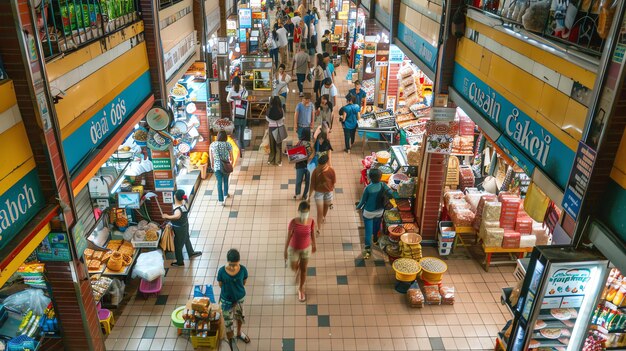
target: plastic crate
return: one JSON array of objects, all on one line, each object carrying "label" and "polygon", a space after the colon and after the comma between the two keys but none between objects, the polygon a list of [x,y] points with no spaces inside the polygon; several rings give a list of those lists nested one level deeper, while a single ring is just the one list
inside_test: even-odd
[{"label": "plastic crate", "polygon": [[451,253],[452,247],[446,248],[439,247],[438,251],[439,253],[439,255],[444,256],[449,255]]},{"label": "plastic crate", "polygon": [[439,241],[438,247],[441,249],[442,248],[452,248],[454,243],[454,241]]},{"label": "plastic crate", "polygon": [[204,348],[208,348],[212,349],[217,348],[219,339],[219,334],[217,330],[213,331],[208,331],[209,336],[205,337],[191,335],[190,337],[192,345],[195,348],[203,347]]}]

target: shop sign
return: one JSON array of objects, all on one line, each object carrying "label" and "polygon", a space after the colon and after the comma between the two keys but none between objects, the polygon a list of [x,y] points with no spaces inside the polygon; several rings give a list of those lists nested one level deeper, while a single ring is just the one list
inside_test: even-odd
[{"label": "shop sign", "polygon": [[153,172],[155,184],[155,191],[174,191],[174,183],[173,164],[171,148],[170,149],[163,151],[152,150],[151,156],[153,165]]},{"label": "shop sign", "polygon": [[243,8],[238,10],[239,24],[239,28],[241,29],[252,28],[252,13],[250,8]]},{"label": "shop sign", "polygon": [[[582,267],[572,268],[573,269],[566,268],[556,269],[548,279],[548,282],[546,290],[546,296],[566,296],[585,295],[587,286],[591,279],[591,268],[596,266],[587,266],[583,265]],[[567,306],[570,307],[580,307],[580,305],[576,306]]]},{"label": "shop sign", "polygon": [[86,232],[82,220],[78,220],[72,230],[72,237],[74,241],[74,244],[78,258],[81,258],[83,255],[86,248],[87,250],[88,245],[86,237]]},{"label": "shop sign", "polygon": [[119,128],[123,123],[140,105],[151,92],[150,75],[148,71],[146,71],[125,89],[113,99],[106,104],[104,108],[99,111],[69,136],[63,140],[63,144],[67,166],[71,172],[78,166],[82,159],[90,153]]},{"label": "shop sign", "polygon": [[594,165],[596,156],[596,152],[591,148],[582,142],[580,141],[574,162],[574,167],[572,168],[562,202],[563,208],[575,221],[578,216],[583,197],[586,192]]},{"label": "shop sign", "polygon": [[493,125],[507,138],[523,151],[528,157],[551,177],[560,188],[564,190],[574,159],[574,152],[529,116],[523,112],[462,66],[456,63],[453,80],[453,87]]},{"label": "shop sign", "polygon": [[166,191],[162,193],[163,199],[163,203],[168,204],[170,204],[174,202],[173,199],[173,192],[169,191]]},{"label": "shop sign", "polygon": [[67,262],[71,261],[71,254],[67,233],[49,233],[42,241],[36,251],[37,259],[43,262],[49,262],[54,261]]},{"label": "shop sign", "polygon": [[397,38],[415,54],[428,68],[434,72],[436,71],[436,64],[438,52],[438,49],[433,46],[424,39],[415,33],[401,22],[398,25],[398,31]]},{"label": "shop sign", "polygon": [[389,62],[390,64],[397,63],[402,63],[404,59],[404,54],[401,49],[397,47],[398,46],[392,44],[390,47],[389,58]]},{"label": "shop sign", "polygon": [[426,126],[427,137],[426,148],[426,152],[430,153],[447,154],[451,154],[452,145],[454,136],[458,134],[458,122],[452,121],[444,121],[428,120]]},{"label": "shop sign", "polygon": [[172,76],[191,56],[195,54],[196,42],[197,42],[196,31],[193,31],[174,46],[171,50],[164,54],[164,65],[166,80],[169,80]]},{"label": "shop sign", "polygon": [[44,206],[45,199],[40,188],[39,178],[36,169],[33,169],[0,196],[0,249],[4,248],[8,243]]},{"label": "shop sign", "polygon": [[390,47],[389,43],[379,43],[377,44],[376,53],[376,65],[377,67],[384,66],[388,66],[389,62],[389,55]]}]

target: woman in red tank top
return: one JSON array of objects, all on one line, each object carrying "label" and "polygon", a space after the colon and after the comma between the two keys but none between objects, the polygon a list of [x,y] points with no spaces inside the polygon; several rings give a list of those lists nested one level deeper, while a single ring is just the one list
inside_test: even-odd
[{"label": "woman in red tank top", "polygon": [[307,201],[301,201],[298,207],[298,212],[299,216],[292,219],[289,224],[287,240],[285,244],[284,255],[285,261],[289,260],[291,268],[296,274],[296,279],[299,279],[298,295],[298,299],[301,303],[306,301],[306,296],[304,292],[304,286],[307,275],[307,265],[312,253],[316,253],[316,244],[315,235],[313,235],[315,224],[314,220],[309,218],[310,206]]}]

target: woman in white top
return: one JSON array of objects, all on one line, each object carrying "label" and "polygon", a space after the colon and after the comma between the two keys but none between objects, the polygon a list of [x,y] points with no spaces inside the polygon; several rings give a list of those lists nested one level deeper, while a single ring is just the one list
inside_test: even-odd
[{"label": "woman in white top", "polygon": [[285,105],[287,97],[289,90],[288,84],[289,84],[291,80],[291,76],[286,73],[286,68],[285,64],[280,64],[278,71],[276,74],[277,89],[277,94],[282,97],[282,101],[283,110],[285,109]]},{"label": "woman in white top", "polygon": [[231,105],[231,111],[233,122],[235,129],[234,133],[237,140],[240,151],[240,157],[243,157],[244,141],[244,133],[246,125],[246,118],[245,114],[242,116],[234,114],[238,107],[242,107],[242,101],[247,100],[248,94],[247,90],[241,84],[241,78],[237,76],[238,77],[233,78],[232,83],[233,87],[229,91],[227,98],[227,100]]},{"label": "woman in white top", "polygon": [[275,69],[279,68],[278,67],[279,60],[278,55],[279,51],[278,40],[278,35],[276,31],[277,30],[272,30],[272,31],[268,37],[265,44],[269,51],[270,56],[272,59]]}]

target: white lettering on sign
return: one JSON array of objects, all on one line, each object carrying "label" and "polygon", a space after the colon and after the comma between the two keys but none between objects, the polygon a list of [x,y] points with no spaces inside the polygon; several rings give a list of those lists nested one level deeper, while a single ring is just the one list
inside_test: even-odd
[{"label": "white lettering on sign", "polygon": [[117,102],[113,101],[109,110],[107,119],[107,111],[105,110],[103,111],[103,115],[101,119],[91,122],[90,134],[91,140],[94,145],[97,145],[102,138],[108,133],[109,129],[109,120],[111,125],[115,127],[120,125],[127,113],[126,104],[125,100],[118,97]]},{"label": "white lettering on sign", "polygon": [[196,31],[195,30],[176,44],[171,50],[164,54],[164,66],[166,74],[166,79],[169,80],[173,74],[177,71],[188,58],[195,53],[196,41]]},{"label": "white lettering on sign", "polygon": [[25,184],[21,192],[13,199],[7,199],[4,204],[0,204],[0,234],[12,226],[21,216],[26,214],[30,208],[36,204],[37,200],[34,193],[34,190]]},{"label": "white lettering on sign", "polygon": [[425,62],[427,62],[429,63],[433,62],[433,56],[432,52],[428,50],[424,44],[422,44],[419,50],[418,55],[424,58]]},{"label": "white lettering on sign", "polygon": [[501,106],[496,100],[496,96],[495,92],[491,91],[486,93],[482,91],[479,87],[477,87],[476,83],[472,83],[469,87],[469,94],[470,99],[482,109],[495,123],[499,123],[499,117]]},{"label": "white lettering on sign", "polygon": [[544,166],[546,166],[547,156],[550,149],[550,143],[552,139],[550,135],[543,135],[543,140],[530,129],[530,121],[520,122],[517,121],[519,114],[518,108],[514,108],[511,113],[507,118],[506,123],[506,131],[508,135],[514,139],[523,147],[529,151],[532,156]]}]

